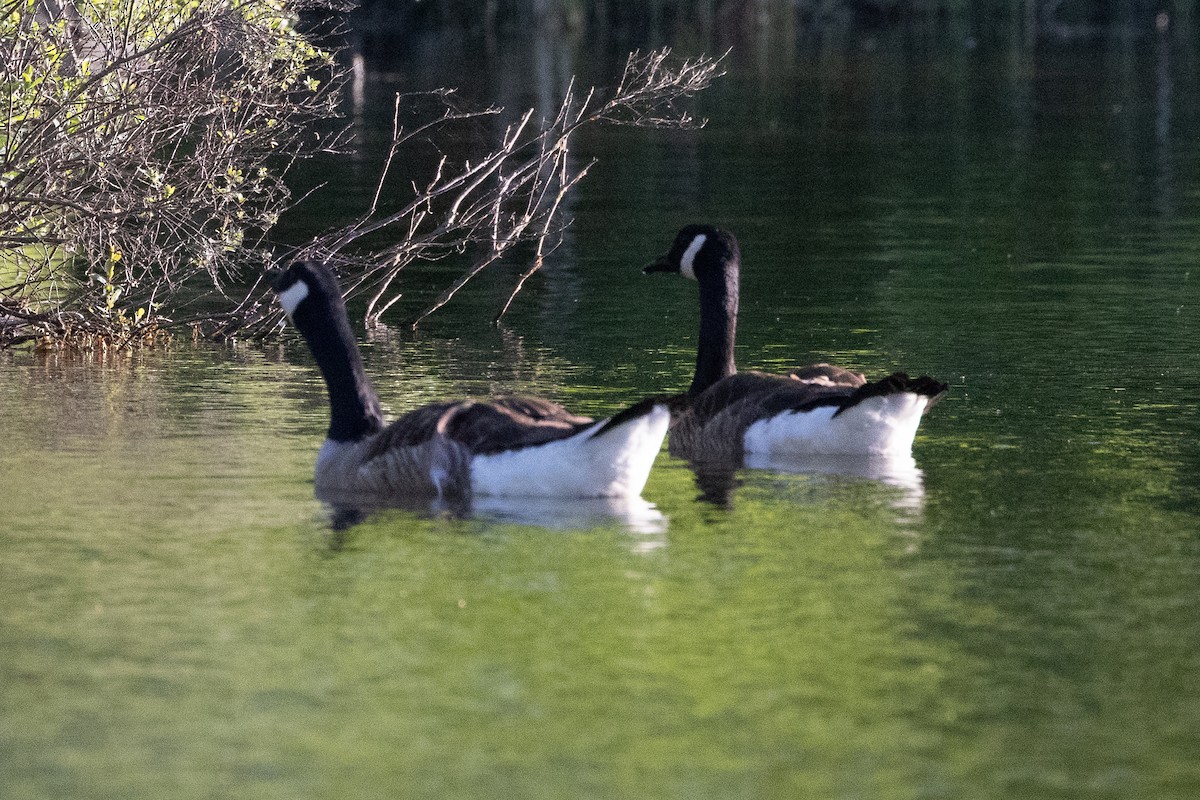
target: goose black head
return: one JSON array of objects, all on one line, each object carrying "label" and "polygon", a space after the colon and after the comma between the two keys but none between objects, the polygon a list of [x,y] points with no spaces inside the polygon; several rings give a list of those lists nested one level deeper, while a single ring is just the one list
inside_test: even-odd
[{"label": "goose black head", "polygon": [[673,272],[694,280],[700,280],[705,277],[717,277],[731,269],[736,271],[741,260],[737,241],[730,232],[709,225],[693,224],[684,227],[677,235],[670,250],[651,264],[645,267],[643,272]]},{"label": "goose black head", "polygon": [[294,318],[300,306],[311,298],[323,299],[327,302],[337,304],[341,297],[336,278],[327,266],[318,262],[308,261],[296,261],[274,276],[272,287],[278,297],[281,305],[289,318]]}]

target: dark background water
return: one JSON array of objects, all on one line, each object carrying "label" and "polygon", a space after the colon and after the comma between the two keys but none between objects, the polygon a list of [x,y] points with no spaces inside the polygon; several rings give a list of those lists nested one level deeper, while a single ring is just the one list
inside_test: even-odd
[{"label": "dark background water", "polygon": [[[364,334],[366,364],[392,414],[449,395],[535,390],[589,413],[605,414],[646,393],[685,388],[691,373],[697,310],[693,284],[639,272],[687,221],[714,220],[738,233],[744,257],[739,363],[763,369],[827,360],[875,374],[901,368],[936,375],[953,386],[920,429],[912,471],[880,481],[828,464],[793,472],[745,470],[722,503],[704,499],[688,467],[662,454],[638,508],[615,510],[496,504],[461,519],[396,509],[340,532],[312,497],[311,467],[326,421],[322,384],[294,336],[266,346],[187,344],[112,359],[16,351],[0,354],[0,499],[0,795],[6,797],[763,797],[1193,798],[1200,790],[1200,565],[1198,227],[1195,42],[1187,26],[1145,21],[1089,38],[987,36],[968,26],[846,28],[836,35],[763,28],[728,56],[728,75],[695,101],[706,128],[686,133],[598,128],[577,143],[577,157],[599,160],[572,200],[569,237],[498,329],[489,323],[521,261],[484,277],[414,335],[387,328]],[[370,57],[362,105],[347,107],[361,146],[357,157],[296,175],[297,184],[331,181],[280,232],[299,238],[366,200],[388,132],[392,92],[451,83],[487,102],[552,109],[571,74],[602,84],[619,69],[623,46],[535,28],[516,36],[440,29]],[[393,322],[405,320],[460,267],[451,263],[410,272]],[[699,34],[674,43],[685,53],[714,44]]]}]

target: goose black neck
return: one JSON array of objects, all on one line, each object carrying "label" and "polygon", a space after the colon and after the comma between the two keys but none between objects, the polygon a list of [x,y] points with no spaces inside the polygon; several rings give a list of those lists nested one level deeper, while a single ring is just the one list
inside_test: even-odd
[{"label": "goose black neck", "polygon": [[328,438],[335,441],[355,441],[382,429],[382,417],[377,396],[365,374],[362,361],[340,293],[334,290],[332,298],[326,294],[309,298],[293,313],[293,322],[304,337],[326,383],[330,405],[330,422]]},{"label": "goose black neck", "polygon": [[695,373],[688,395],[695,397],[717,382],[736,373],[734,353],[739,296],[739,264],[733,259],[722,272],[703,274],[699,283],[700,305],[700,324]]}]

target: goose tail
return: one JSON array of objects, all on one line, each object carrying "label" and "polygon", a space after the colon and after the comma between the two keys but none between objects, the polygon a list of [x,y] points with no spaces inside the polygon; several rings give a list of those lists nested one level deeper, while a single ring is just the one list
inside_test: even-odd
[{"label": "goose tail", "polygon": [[865,384],[843,400],[834,415],[838,416],[857,405],[873,398],[881,398],[899,394],[909,394],[926,399],[921,408],[921,413],[925,413],[945,395],[948,390],[948,384],[937,381],[926,374],[914,379],[902,372],[897,372],[877,381]]}]

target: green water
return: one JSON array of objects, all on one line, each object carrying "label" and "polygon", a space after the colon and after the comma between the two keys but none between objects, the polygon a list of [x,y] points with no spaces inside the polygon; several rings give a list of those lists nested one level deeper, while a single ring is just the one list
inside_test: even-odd
[{"label": "green water", "polygon": [[[602,159],[575,197],[570,237],[498,331],[486,324],[508,285],[500,275],[466,293],[416,337],[381,330],[365,346],[366,364],[391,414],[439,397],[505,391],[541,392],[589,414],[607,414],[648,392],[683,389],[690,376],[696,319],[694,284],[639,272],[685,221],[714,220],[738,232],[744,253],[740,364],[775,369],[824,358],[874,374],[901,368],[942,377],[953,389],[922,425],[909,470],[870,478],[853,464],[805,464],[798,472],[747,469],[716,490],[663,452],[638,505],[492,503],[462,515],[391,509],[348,527],[312,498],[311,467],[326,421],[322,386],[298,340],[223,348],[185,343],[112,360],[18,352],[0,353],[0,798],[13,799],[476,797],[1191,798],[1200,795],[1200,277],[1200,140],[1188,49],[1175,43],[1167,65],[1153,41],[1042,49],[1002,64],[987,48],[936,54],[880,46],[764,67],[749,57],[699,102],[710,128],[680,135],[621,130],[590,134],[578,154]],[[406,313],[415,310],[437,280],[417,275]]]}]

